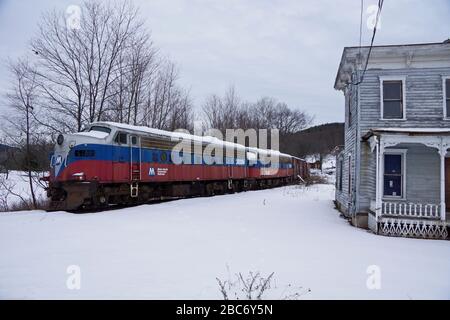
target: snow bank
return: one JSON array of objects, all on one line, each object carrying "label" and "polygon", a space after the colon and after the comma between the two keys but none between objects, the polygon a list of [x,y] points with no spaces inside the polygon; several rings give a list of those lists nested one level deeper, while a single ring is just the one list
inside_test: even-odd
[{"label": "snow bank", "polygon": [[[350,226],[333,208],[332,202],[334,190],[332,185],[315,185],[307,189],[292,186],[275,189],[204,198],[189,199],[104,212],[78,215],[61,212],[50,213],[39,211],[0,214],[0,298],[53,298],[76,299],[86,298],[201,299],[222,299],[215,277],[227,279],[229,273],[259,271],[265,275],[275,272],[276,285],[281,288],[289,284],[312,289],[303,299],[365,299],[450,299],[450,242],[382,237]],[[81,268],[81,290],[69,290],[65,284],[68,278],[67,267],[75,264]],[[381,290],[369,290],[366,285],[368,267],[379,266]],[[269,298],[279,299],[281,295],[274,292]]]}]

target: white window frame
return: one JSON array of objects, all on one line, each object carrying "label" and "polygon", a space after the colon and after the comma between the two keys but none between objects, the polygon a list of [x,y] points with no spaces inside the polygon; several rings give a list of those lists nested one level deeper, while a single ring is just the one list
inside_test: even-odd
[{"label": "white window frame", "polygon": [[447,97],[446,86],[446,81],[449,80],[450,80],[450,76],[444,76],[442,77],[443,93],[443,119],[446,120],[450,120],[450,114],[447,114],[446,95]]},{"label": "white window frame", "polygon": [[[406,163],[407,149],[385,149],[381,163],[381,170],[383,179],[382,180],[383,185],[382,192],[382,199],[385,200],[406,200],[406,195],[407,189],[406,182],[407,172]],[[391,155],[401,155],[402,159],[402,184],[401,188],[402,194],[401,196],[388,196],[384,194],[384,190],[385,168],[385,156],[386,154]]]},{"label": "white window frame", "polygon": [[[381,76],[379,77],[380,85],[380,120],[387,121],[405,121],[406,119],[406,76]],[[402,81],[402,92],[403,112],[403,116],[402,118],[394,119],[385,119],[384,116],[384,104],[383,83],[385,81]]]}]

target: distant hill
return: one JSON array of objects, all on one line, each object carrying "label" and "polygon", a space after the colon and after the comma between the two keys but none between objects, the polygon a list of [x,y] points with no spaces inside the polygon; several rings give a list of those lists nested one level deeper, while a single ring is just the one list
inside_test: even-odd
[{"label": "distant hill", "polygon": [[11,149],[13,148],[9,146],[4,144],[0,144],[0,153],[4,152]]},{"label": "distant hill", "polygon": [[319,154],[325,155],[330,153],[336,146],[344,145],[344,123],[328,123],[312,127],[296,133],[289,135],[280,138],[280,150],[295,156],[304,157],[308,155]]}]

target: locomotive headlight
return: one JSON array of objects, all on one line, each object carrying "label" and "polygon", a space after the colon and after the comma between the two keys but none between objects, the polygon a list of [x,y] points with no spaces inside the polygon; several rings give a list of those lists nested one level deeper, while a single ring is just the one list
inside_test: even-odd
[{"label": "locomotive headlight", "polygon": [[62,145],[64,141],[64,137],[63,134],[59,134],[57,138],[57,143],[58,145]]}]

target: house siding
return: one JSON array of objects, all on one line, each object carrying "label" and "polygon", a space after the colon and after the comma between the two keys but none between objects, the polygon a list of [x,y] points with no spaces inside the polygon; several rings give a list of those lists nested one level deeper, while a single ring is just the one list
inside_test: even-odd
[{"label": "house siding", "polygon": [[[343,160],[343,186],[342,191],[336,190],[336,200],[344,214],[349,215],[369,212],[370,202],[375,199],[376,177],[376,154],[370,150],[368,143],[362,141],[362,137],[370,130],[376,128],[390,128],[394,127],[403,128],[450,128],[450,121],[444,119],[443,103],[444,99],[443,78],[450,76],[450,68],[428,68],[406,69],[381,69],[367,70],[363,82],[358,86],[350,85],[345,93],[346,98],[345,113],[345,147],[341,155]],[[421,146],[408,146],[407,167],[407,198],[416,201],[439,202],[439,186],[436,182],[439,177],[439,158],[436,150]],[[381,110],[380,77],[395,76],[406,79],[405,86],[405,92],[406,120],[381,120]],[[348,191],[349,163],[349,155],[352,155],[351,159],[352,181],[351,185],[353,190]],[[349,125],[348,99],[350,99],[351,107],[351,127]],[[356,163],[359,157],[360,165],[358,174],[360,179],[356,179]],[[360,155],[356,156],[358,149],[358,143],[360,143]],[[423,181],[415,184],[414,181]],[[355,203],[359,206],[354,208]],[[359,185],[354,184],[358,181]]]},{"label": "house siding", "polygon": [[[368,70],[363,81],[360,85],[361,94],[360,99],[360,107],[361,115],[360,124],[361,138],[369,130],[373,128],[394,127],[402,128],[407,127],[427,128],[428,127],[450,127],[450,122],[443,119],[443,77],[450,76],[450,68],[442,68],[436,69],[406,69],[384,70]],[[381,120],[380,79],[383,76],[393,76],[406,77],[406,120]]]},{"label": "house siding", "polygon": [[[450,122],[443,119],[443,77],[450,76],[450,68],[431,69],[407,69],[385,70],[368,70],[363,82],[360,86],[360,131],[359,140],[371,129],[378,128],[390,128],[394,127],[403,128],[450,128]],[[437,150],[420,145],[418,146],[403,146],[408,149],[407,162],[407,200],[415,202],[423,201],[429,203],[434,202],[439,204],[439,158]],[[397,76],[406,78],[406,120],[381,120],[380,76]],[[375,152],[371,152],[367,142],[361,144],[361,156],[359,198],[357,212],[362,213],[368,212],[370,207],[370,201],[375,199],[376,177],[376,159]]]},{"label": "house siding", "polygon": [[[346,216],[350,216],[354,210],[354,205],[356,185],[356,162],[355,160],[357,152],[357,140],[358,118],[357,110],[358,102],[358,86],[350,85],[344,94],[345,96],[345,134],[344,138],[345,142],[345,148],[339,156],[343,161],[342,172],[338,173],[342,175],[342,190],[336,189],[336,200],[341,210]],[[350,108],[351,112],[349,112],[348,104],[350,104]],[[349,177],[351,177],[351,183],[349,183]],[[351,175],[349,175],[349,170],[351,170]],[[348,189],[350,185],[351,190]]]}]

